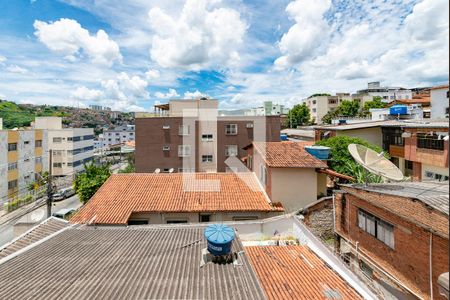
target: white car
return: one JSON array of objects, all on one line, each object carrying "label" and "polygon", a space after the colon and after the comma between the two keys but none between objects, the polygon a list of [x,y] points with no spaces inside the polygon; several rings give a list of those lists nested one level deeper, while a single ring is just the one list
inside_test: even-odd
[{"label": "white car", "polygon": [[68,188],[66,188],[59,191],[53,195],[53,199],[54,201],[58,201],[63,200],[74,195],[75,193],[74,189],[70,187]]}]

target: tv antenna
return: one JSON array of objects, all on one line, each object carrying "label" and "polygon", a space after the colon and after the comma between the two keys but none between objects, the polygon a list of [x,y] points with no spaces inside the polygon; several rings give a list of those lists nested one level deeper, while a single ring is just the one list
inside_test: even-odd
[{"label": "tv antenna", "polygon": [[404,176],[400,169],[394,164],[390,161],[384,156],[384,152],[378,153],[373,150],[361,145],[357,144],[351,144],[347,147],[350,153],[357,163],[363,167],[366,173],[365,180],[365,185],[368,186],[367,177],[368,179],[367,172],[369,172],[396,182],[404,180]]}]

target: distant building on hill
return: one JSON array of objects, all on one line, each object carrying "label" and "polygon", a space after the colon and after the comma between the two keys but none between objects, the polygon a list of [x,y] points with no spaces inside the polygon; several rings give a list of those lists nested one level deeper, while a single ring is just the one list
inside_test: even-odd
[{"label": "distant building on hill", "polygon": [[373,97],[381,97],[383,100],[383,102],[389,103],[396,100],[407,99],[412,99],[413,95],[412,91],[408,89],[400,87],[389,87],[381,86],[381,82],[369,82],[367,88],[358,91],[357,94],[360,95],[369,95]]}]

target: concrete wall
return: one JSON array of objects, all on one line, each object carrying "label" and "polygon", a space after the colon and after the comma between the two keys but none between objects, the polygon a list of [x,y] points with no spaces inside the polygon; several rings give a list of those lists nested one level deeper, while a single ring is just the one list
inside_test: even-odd
[{"label": "concrete wall", "polygon": [[350,130],[340,131],[336,131],[336,136],[344,136],[355,137],[360,138],[372,144],[382,147],[382,129],[379,127],[375,127],[373,128],[369,128]]},{"label": "concrete wall", "polygon": [[19,131],[19,139],[18,148],[19,152],[18,163],[19,176],[18,181],[19,186],[18,187],[20,191],[26,188],[29,184],[35,180],[34,176],[35,170],[35,132],[31,130],[29,131]]},{"label": "concrete wall", "polygon": [[48,129],[55,130],[62,129],[62,118],[60,117],[37,117],[35,118],[34,127],[36,129]]},{"label": "concrete wall", "polygon": [[446,110],[449,106],[449,99],[447,96],[449,89],[448,87],[446,88],[431,90],[430,94],[431,96],[431,118],[436,119],[445,118]]},{"label": "concrete wall", "polygon": [[8,189],[8,182],[7,178],[8,168],[8,153],[7,149],[8,145],[7,139],[8,141],[8,131],[0,131],[0,187],[0,210],[4,209],[3,208],[3,204],[7,199],[6,200]]},{"label": "concrete wall", "polygon": [[280,202],[282,203],[286,213],[288,213],[303,208],[317,200],[317,194],[318,190],[317,185],[318,181],[315,169],[307,168],[271,168],[271,200],[274,202]]},{"label": "concrete wall", "polygon": [[428,171],[435,174],[449,177],[449,168],[438,167],[424,164],[422,164],[422,181],[429,180],[431,179],[426,176]]}]

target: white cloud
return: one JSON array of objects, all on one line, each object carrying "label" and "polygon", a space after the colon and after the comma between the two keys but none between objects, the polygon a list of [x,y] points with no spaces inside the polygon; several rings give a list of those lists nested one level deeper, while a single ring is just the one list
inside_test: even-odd
[{"label": "white cloud", "polygon": [[176,90],[174,89],[169,89],[168,93],[157,92],[153,95],[157,98],[160,99],[167,99],[176,98],[180,96]]},{"label": "white cloud", "polygon": [[275,61],[275,65],[279,68],[286,68],[300,63],[309,57],[313,55],[323,40],[327,38],[329,28],[323,16],[326,11],[331,7],[331,0],[297,0],[292,2],[287,6],[286,11],[290,19],[296,22],[282,38],[279,44],[280,51],[283,55]]},{"label": "white cloud", "polygon": [[20,74],[25,74],[29,72],[28,70],[19,66],[15,65],[10,65],[5,68],[8,72]]},{"label": "white cloud", "polygon": [[0,64],[3,64],[7,59],[7,58],[1,55],[0,56]]},{"label": "white cloud", "polygon": [[71,97],[74,99],[82,101],[97,101],[101,100],[104,96],[104,94],[102,91],[94,89],[89,89],[83,86],[78,88],[73,92],[71,93]]},{"label": "white cloud", "polygon": [[108,34],[103,30],[99,30],[96,35],[92,35],[85,29],[75,20],[63,18],[52,23],[48,23],[37,20],[34,22],[35,34],[41,42],[47,46],[51,50],[64,55],[67,60],[74,61],[84,54],[88,56],[92,62],[110,66],[116,61],[122,62],[122,56],[118,44],[109,38]]},{"label": "white cloud", "polygon": [[205,97],[209,97],[208,95],[201,92],[197,90],[194,92],[185,92],[184,97],[186,99],[195,99]]},{"label": "white cloud", "polygon": [[197,70],[203,68],[228,64],[239,59],[238,50],[242,43],[248,26],[241,18],[239,12],[233,9],[221,7],[211,8],[219,1],[196,0],[187,0],[179,17],[173,17],[158,7],[152,8],[149,12],[149,18],[151,26],[155,33],[150,52],[152,59],[161,66],[167,68],[178,67]]},{"label": "white cloud", "polygon": [[161,75],[159,71],[154,69],[150,69],[145,73],[146,77],[147,80],[151,80],[160,78]]}]

